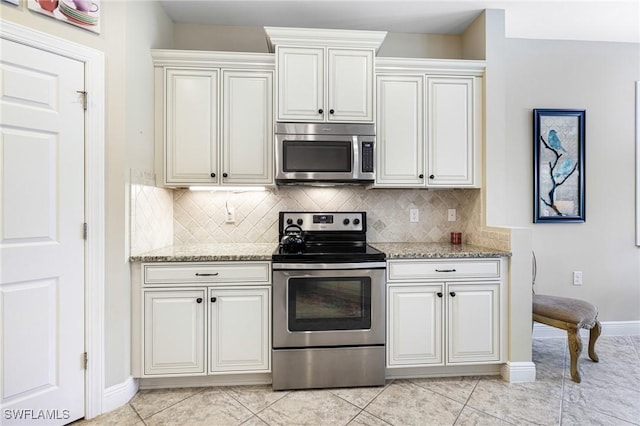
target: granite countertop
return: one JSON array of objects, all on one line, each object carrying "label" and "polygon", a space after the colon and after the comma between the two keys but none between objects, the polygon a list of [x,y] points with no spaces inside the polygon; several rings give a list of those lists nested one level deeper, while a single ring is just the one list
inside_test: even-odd
[{"label": "granite countertop", "polygon": [[441,258],[475,258],[511,256],[510,252],[490,248],[464,244],[455,245],[448,243],[371,243],[369,244],[386,254],[387,259],[418,259]]},{"label": "granite countertop", "polygon": [[276,249],[278,245],[275,243],[222,243],[218,244],[190,244],[175,246],[169,246],[130,257],[130,261],[151,262],[199,262],[222,261],[271,261],[272,254]]},{"label": "granite countertop", "polygon": [[[222,243],[220,244],[190,244],[166,247],[137,255],[131,256],[130,260],[134,262],[202,262],[225,261],[270,261],[272,255],[277,247],[277,243]],[[453,245],[449,243],[369,243],[374,247],[386,253],[387,259],[461,258],[499,257],[510,256],[510,252],[467,244]]]}]

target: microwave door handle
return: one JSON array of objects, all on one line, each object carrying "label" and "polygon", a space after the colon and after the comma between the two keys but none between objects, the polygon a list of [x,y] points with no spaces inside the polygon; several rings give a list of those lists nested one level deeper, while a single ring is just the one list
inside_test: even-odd
[{"label": "microwave door handle", "polygon": [[360,152],[359,137],[354,135],[352,138],[353,153],[352,166],[352,176],[357,179],[361,178],[360,173]]}]

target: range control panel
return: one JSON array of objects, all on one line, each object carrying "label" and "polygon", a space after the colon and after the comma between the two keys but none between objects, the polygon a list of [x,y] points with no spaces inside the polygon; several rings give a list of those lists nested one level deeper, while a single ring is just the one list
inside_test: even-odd
[{"label": "range control panel", "polygon": [[366,212],[337,212],[325,213],[303,212],[281,212],[280,225],[282,230],[289,225],[298,225],[304,231],[348,231],[352,232],[357,231],[362,232],[366,232]]}]

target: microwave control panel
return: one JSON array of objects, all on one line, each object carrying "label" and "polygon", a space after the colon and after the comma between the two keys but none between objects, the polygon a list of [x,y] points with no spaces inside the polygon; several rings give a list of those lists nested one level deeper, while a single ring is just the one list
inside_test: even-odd
[{"label": "microwave control panel", "polygon": [[361,146],[362,152],[362,173],[372,173],[374,170],[374,145],[373,141],[363,141]]}]

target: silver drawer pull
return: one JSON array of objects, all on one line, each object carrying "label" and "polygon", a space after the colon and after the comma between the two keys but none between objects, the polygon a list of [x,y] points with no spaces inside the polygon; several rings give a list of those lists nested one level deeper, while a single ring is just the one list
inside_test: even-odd
[{"label": "silver drawer pull", "polygon": [[437,269],[434,271],[444,273],[452,272],[456,272],[456,269]]},{"label": "silver drawer pull", "polygon": [[195,276],[203,277],[212,276],[216,276],[218,275],[217,271],[216,273],[195,273]]}]

